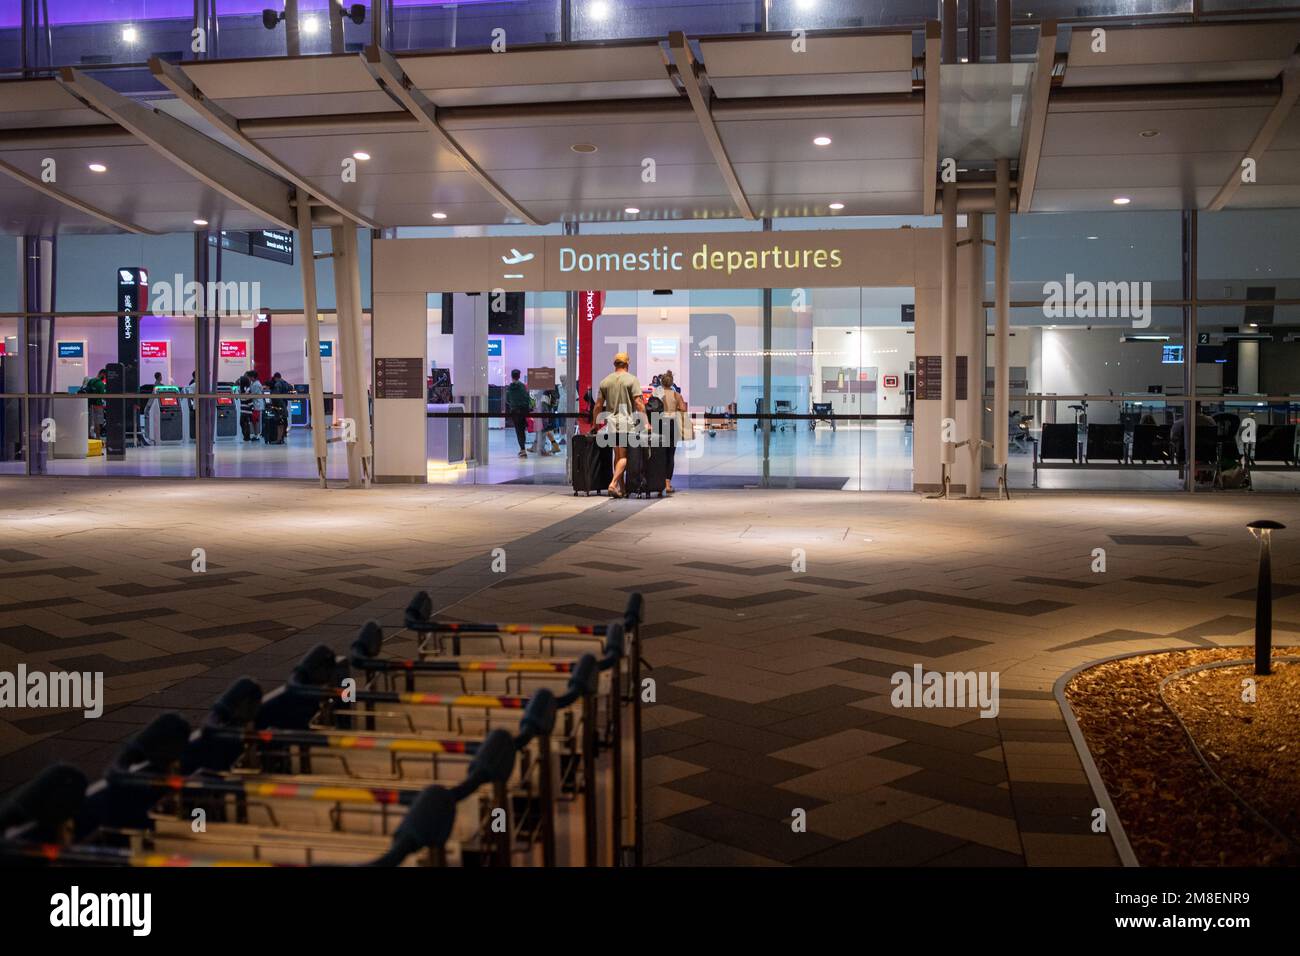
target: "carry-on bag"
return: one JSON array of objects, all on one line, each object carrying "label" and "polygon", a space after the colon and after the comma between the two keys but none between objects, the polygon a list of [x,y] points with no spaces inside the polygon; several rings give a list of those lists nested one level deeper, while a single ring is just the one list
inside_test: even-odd
[{"label": "carry-on bag", "polygon": [[589,495],[594,492],[598,494],[607,491],[613,476],[612,452],[608,447],[601,448],[597,442],[597,433],[571,435],[569,439],[571,451],[572,485],[575,496],[580,492]]}]

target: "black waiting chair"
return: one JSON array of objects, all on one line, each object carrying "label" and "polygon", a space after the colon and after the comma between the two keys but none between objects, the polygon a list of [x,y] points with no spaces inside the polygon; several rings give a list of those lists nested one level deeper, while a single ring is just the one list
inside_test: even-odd
[{"label": "black waiting chair", "polygon": [[1078,462],[1078,454],[1077,427],[1073,424],[1051,423],[1043,425],[1038,448],[1040,461],[1051,460],[1066,460]]},{"label": "black waiting chair", "polygon": [[1170,437],[1170,425],[1139,424],[1134,426],[1130,460],[1145,463],[1149,461],[1171,461],[1171,454],[1169,445]]},{"label": "black waiting chair", "polygon": [[1124,426],[1120,424],[1087,424],[1087,433],[1086,457],[1089,462],[1113,460],[1118,463],[1123,463],[1125,458]]},{"label": "black waiting chair", "polygon": [[1296,444],[1296,425],[1287,425],[1256,424],[1255,442],[1250,451],[1250,462],[1278,462],[1293,466],[1300,464],[1295,448]]}]

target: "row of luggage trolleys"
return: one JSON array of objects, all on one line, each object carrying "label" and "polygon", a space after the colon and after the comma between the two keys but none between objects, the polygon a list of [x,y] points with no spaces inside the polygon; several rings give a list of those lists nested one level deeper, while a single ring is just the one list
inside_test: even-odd
[{"label": "row of luggage trolleys", "polygon": [[0,861],[7,863],[140,866],[263,865],[624,866],[641,864],[642,822],[640,741],[642,596],[631,595],[623,619],[593,626],[437,622],[427,595],[421,591],[405,610],[405,627],[389,637],[375,621],[364,625],[344,657],[318,645],[295,667],[287,683],[266,695],[249,677],[232,683],[195,730],[178,714],[163,714],[127,743],[101,779],[91,785],[77,768],[57,764],[18,790],[0,807]]}]

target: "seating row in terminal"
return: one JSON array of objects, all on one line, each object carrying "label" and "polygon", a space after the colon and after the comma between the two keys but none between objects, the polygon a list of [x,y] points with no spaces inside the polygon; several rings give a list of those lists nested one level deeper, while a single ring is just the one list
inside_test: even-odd
[{"label": "seating row in terminal", "polygon": [[103,778],[92,784],[74,766],[55,765],[17,791],[0,809],[0,861],[41,866],[187,866],[244,865],[623,866],[641,862],[640,677],[641,594],[631,595],[623,618],[602,626],[461,623],[436,620],[423,591],[408,604],[403,628],[389,638],[375,621],[363,626],[345,657],[320,644],[296,665],[287,683],[265,696],[253,679],[239,678],[217,701],[196,730],[177,713],[162,714],[125,744]]}]

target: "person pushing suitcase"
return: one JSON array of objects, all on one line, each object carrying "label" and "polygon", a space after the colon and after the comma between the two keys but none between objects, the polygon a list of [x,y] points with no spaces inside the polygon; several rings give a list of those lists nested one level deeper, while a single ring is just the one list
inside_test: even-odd
[{"label": "person pushing suitcase", "polygon": [[637,431],[646,411],[640,383],[629,371],[629,353],[621,352],[614,356],[614,370],[601,381],[598,387],[593,415],[596,421],[600,423],[602,412],[608,435],[608,443],[614,450],[613,476],[608,489],[610,497],[626,497],[624,481],[631,435]]}]

